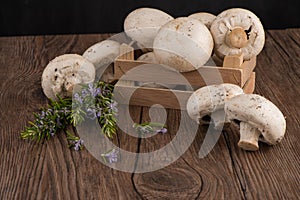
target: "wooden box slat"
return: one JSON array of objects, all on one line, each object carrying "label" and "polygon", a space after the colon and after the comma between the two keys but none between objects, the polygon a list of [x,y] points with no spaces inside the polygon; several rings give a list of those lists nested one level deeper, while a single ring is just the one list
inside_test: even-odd
[{"label": "wooden box slat", "polygon": [[[133,86],[123,85],[123,82],[118,82],[115,86],[115,93],[114,91],[115,96],[114,97],[116,101],[122,104],[126,104],[127,102],[131,105],[146,106],[150,107],[156,104],[162,105],[163,107],[168,108],[182,110],[186,110],[186,104],[188,99],[193,92],[194,91],[186,91],[176,90],[157,88],[153,88]],[[255,84],[255,74],[253,71],[250,78],[247,82],[243,88],[244,92],[249,94],[254,92]]]},{"label": "wooden box slat", "polygon": [[[242,87],[245,93],[253,93],[255,85],[255,74],[253,71],[256,65],[256,56],[248,61],[241,62],[242,58],[242,55],[235,55],[226,57],[223,63],[223,67],[213,66],[205,66],[193,71],[180,73],[169,67],[160,65],[143,62],[134,60],[134,52],[133,48],[124,44],[120,48],[120,56],[114,61],[114,79],[119,80],[116,86],[117,92],[115,96],[116,100],[120,103],[124,102],[124,100],[130,98],[129,104],[132,105],[147,106],[151,106],[155,104],[161,104],[166,108],[181,109],[185,109],[187,100],[193,91],[188,91],[169,89],[143,87],[135,86],[134,82],[147,83],[152,82],[161,84],[162,85],[172,86],[176,85],[191,86],[194,90],[208,85],[226,83],[231,83]],[[137,67],[137,66],[146,65],[143,67]]]}]

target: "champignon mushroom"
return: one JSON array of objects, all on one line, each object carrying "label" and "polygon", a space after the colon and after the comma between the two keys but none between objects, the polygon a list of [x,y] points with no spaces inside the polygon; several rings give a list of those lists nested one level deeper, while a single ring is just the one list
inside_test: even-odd
[{"label": "champignon mushroom", "polygon": [[198,123],[205,124],[209,123],[211,118],[212,118],[216,129],[222,128],[224,123],[230,122],[227,117],[224,111],[224,105],[227,100],[237,95],[243,94],[243,90],[239,86],[232,84],[225,83],[218,85],[211,85],[203,87],[197,90],[192,94],[188,100],[187,105],[187,111],[190,117]]},{"label": "champignon mushroom", "polygon": [[254,151],[259,149],[258,142],[259,140],[266,143],[270,145],[274,145],[280,142],[284,136],[286,128],[286,122],[284,117],[282,113],[272,102],[261,96],[256,94],[243,94],[234,97],[229,100],[225,104],[225,109],[227,116],[229,120],[236,120],[240,121],[240,140],[238,146],[245,150]]},{"label": "champignon mushroom", "polygon": [[133,40],[137,42],[140,47],[148,49],[153,47],[153,41],[158,31],[161,27],[161,26],[165,24],[174,18],[168,14],[160,10],[152,8],[140,8],[133,11],[125,18],[124,25],[124,29],[127,35]]},{"label": "champignon mushroom", "polygon": [[89,83],[94,81],[95,75],[95,68],[93,64],[83,57],[79,55],[75,54],[66,54],[57,57],[51,61],[49,63],[44,70],[42,76],[42,87],[44,92],[47,97],[53,99],[57,99],[56,95],[60,95],[62,97],[70,97],[72,94],[74,85],[81,83]]},{"label": "champignon mushroom", "polygon": [[216,55],[223,59],[225,55],[243,54],[245,60],[249,60],[251,58],[259,54],[263,48],[265,41],[265,35],[263,27],[258,17],[250,11],[245,9],[237,8],[233,8],[220,13],[217,17],[213,22],[210,30],[214,39],[215,45],[215,51]]},{"label": "champignon mushroom", "polygon": [[136,60],[145,62],[150,63],[158,63],[158,61],[154,53],[153,52],[150,52],[143,54]]},{"label": "champignon mushroom", "polygon": [[105,40],[95,44],[90,47],[83,53],[83,57],[84,57],[90,61],[94,64],[96,70],[102,67],[110,64],[114,62],[115,58],[119,56],[120,50],[120,45],[118,42],[111,40]]},{"label": "champignon mushroom", "polygon": [[216,18],[216,16],[210,13],[204,12],[197,12],[199,13],[195,13],[188,16],[189,18],[193,18],[198,20],[207,26],[208,29],[210,29],[212,23]]},{"label": "champignon mushroom", "polygon": [[197,69],[205,64],[209,59],[211,55],[213,48],[213,40],[211,35],[209,31],[205,25],[197,20],[192,18],[184,17],[180,17],[169,22],[162,27],[157,34],[154,40],[153,46],[155,55],[159,62],[159,63],[167,65],[181,72],[191,71]]},{"label": "champignon mushroom", "polygon": [[[158,62],[156,57],[154,53],[153,52],[150,52],[143,54],[136,60],[144,62],[149,63],[157,64]],[[173,88],[175,87],[170,85],[166,85],[164,86],[154,82],[146,82],[148,83],[137,82],[137,85],[142,87],[157,88],[161,88],[166,89],[169,87],[169,88]],[[165,86],[169,86],[168,87],[167,87]]]}]

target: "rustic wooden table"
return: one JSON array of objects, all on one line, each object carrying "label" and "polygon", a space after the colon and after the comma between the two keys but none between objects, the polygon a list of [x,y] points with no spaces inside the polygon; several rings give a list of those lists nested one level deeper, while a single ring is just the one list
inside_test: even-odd
[{"label": "rustic wooden table", "polygon": [[[0,37],[0,179],[0,199],[152,199],[156,198],[177,199],[300,199],[300,129],[300,29],[266,31],[266,42],[264,50],[258,57],[256,70],[257,76],[255,93],[261,94],[275,103],[282,111],[286,117],[287,123],[287,129],[286,136],[279,145],[272,147],[260,144],[260,150],[256,152],[247,152],[236,147],[239,137],[237,129],[232,127],[224,131],[215,147],[206,158],[201,159],[197,156],[205,134],[205,128],[200,128],[192,145],[183,156],[169,166],[157,171],[139,174],[116,171],[104,165],[97,160],[86,150],[78,152],[68,149],[64,134],[57,136],[41,145],[19,139],[19,134],[26,124],[28,120],[32,119],[32,112],[38,111],[39,107],[46,105],[47,101],[41,89],[41,74],[48,61],[59,55],[66,53],[83,53],[86,48],[95,43],[109,37],[109,34],[95,35],[70,35],[26,37]],[[175,136],[179,112],[175,110],[168,110],[167,124],[170,133],[147,139],[138,139],[119,132],[116,139],[121,148],[135,152],[149,152],[164,146]],[[132,107],[132,117],[136,122],[149,121],[148,108]]]}]

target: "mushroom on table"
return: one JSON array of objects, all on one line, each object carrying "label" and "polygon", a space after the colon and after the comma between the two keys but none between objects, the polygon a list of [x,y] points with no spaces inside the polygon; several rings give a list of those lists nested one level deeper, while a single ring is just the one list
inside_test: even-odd
[{"label": "mushroom on table", "polygon": [[68,97],[72,96],[73,88],[76,84],[93,82],[95,77],[95,68],[93,64],[82,56],[75,54],[66,54],[57,57],[51,61],[49,63],[44,70],[42,76],[42,87],[44,92],[47,97],[53,99],[57,99],[57,95],[64,97]]},{"label": "mushroom on table", "polygon": [[105,40],[95,44],[90,47],[83,53],[83,57],[84,57],[90,61],[94,64],[96,70],[102,67],[110,64],[114,62],[115,59],[119,56],[120,50],[120,43],[112,40]]},{"label": "mushroom on table", "polygon": [[225,83],[218,85],[211,85],[203,87],[197,90],[192,94],[188,100],[187,105],[187,111],[190,117],[198,123],[207,124],[212,120],[216,129],[219,129],[223,127],[224,123],[231,122],[227,118],[224,108],[225,102],[231,98],[237,95],[243,94],[243,89],[236,85],[232,84]]},{"label": "mushroom on table", "polygon": [[234,97],[228,100],[225,104],[225,109],[227,116],[229,120],[236,120],[240,121],[240,140],[238,146],[246,150],[254,151],[259,149],[258,141],[262,141],[270,145],[274,145],[280,142],[284,136],[286,128],[286,121],[284,116],[277,106],[272,103],[272,102],[261,96],[256,94],[243,94]]}]

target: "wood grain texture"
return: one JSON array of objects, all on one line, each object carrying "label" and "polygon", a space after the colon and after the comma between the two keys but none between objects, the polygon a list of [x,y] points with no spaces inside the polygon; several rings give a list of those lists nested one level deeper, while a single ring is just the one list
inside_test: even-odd
[{"label": "wood grain texture", "polygon": [[[47,104],[47,100],[41,89],[41,78],[42,72],[47,63],[55,57],[65,53],[82,53],[91,45],[110,36],[109,34],[101,35],[68,35],[25,37],[4,37],[0,38],[0,174],[0,199],[180,199],[299,199],[300,195],[300,133],[300,29],[294,29],[267,31],[265,48],[257,58],[255,93],[261,94],[275,103],[282,111],[286,117],[287,123],[287,129],[286,136],[280,144],[272,147],[260,143],[260,150],[256,152],[247,152],[238,148],[237,143],[239,139],[238,129],[234,126],[225,129],[212,151],[203,160],[197,156],[207,131],[207,127],[199,127],[195,140],[185,153],[175,162],[164,168],[153,172],[143,173],[128,173],[114,170],[102,164],[86,150],[79,152],[69,150],[63,133],[42,144],[24,141],[19,138],[19,134],[26,124],[28,120],[32,119],[32,112],[37,112],[38,108]],[[170,142],[176,135],[179,125],[179,119],[190,120],[186,115],[177,110],[167,109],[167,116],[166,123],[169,130],[167,134],[154,136],[149,138],[135,138],[124,133],[133,129],[127,117],[122,118],[128,126],[125,132],[119,131],[113,142],[121,148],[133,152],[150,152],[161,148]],[[132,106],[129,111],[134,122],[144,122],[150,120],[149,111],[153,117],[162,111],[156,108],[137,107]],[[161,162],[168,158],[168,154],[156,157]],[[124,107],[120,107],[120,116],[124,116]],[[188,127],[184,127],[187,139],[192,136],[188,136]],[[142,158],[137,156],[136,163]]]}]

